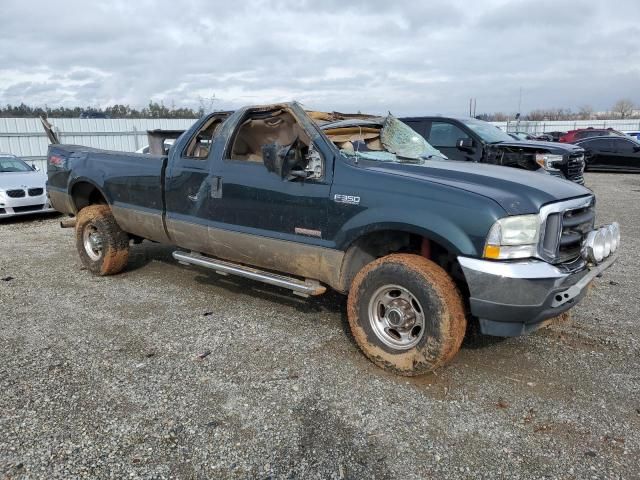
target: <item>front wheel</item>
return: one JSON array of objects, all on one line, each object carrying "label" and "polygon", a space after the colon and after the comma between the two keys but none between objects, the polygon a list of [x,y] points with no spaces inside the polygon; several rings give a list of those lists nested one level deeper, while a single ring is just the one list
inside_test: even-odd
[{"label": "front wheel", "polygon": [[108,205],[92,205],[82,209],[77,215],[76,230],[76,246],[82,263],[94,274],[103,276],[116,274],[123,270],[127,264],[129,251],[129,235],[121,229],[115,220]]},{"label": "front wheel", "polygon": [[371,262],[357,274],[350,289],[348,299],[348,318],[352,334],[364,354],[378,366],[402,375],[411,376],[427,373],[444,364],[456,355],[461,345],[467,328],[463,302],[456,286],[451,278],[441,267],[421,256],[409,254],[392,254]]}]

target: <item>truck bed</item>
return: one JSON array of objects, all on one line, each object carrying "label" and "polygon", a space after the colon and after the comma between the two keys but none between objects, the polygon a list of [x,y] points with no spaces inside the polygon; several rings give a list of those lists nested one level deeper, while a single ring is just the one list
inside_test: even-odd
[{"label": "truck bed", "polygon": [[[164,174],[167,164],[167,156],[142,154],[99,149],[77,145],[57,145],[49,146],[48,167],[50,196],[55,208],[64,213],[75,214],[83,200],[82,191],[88,183],[97,188],[106,201],[117,209],[133,209],[161,217],[165,212],[164,197]],[[56,200],[60,197],[56,192],[65,194],[66,201]]]}]

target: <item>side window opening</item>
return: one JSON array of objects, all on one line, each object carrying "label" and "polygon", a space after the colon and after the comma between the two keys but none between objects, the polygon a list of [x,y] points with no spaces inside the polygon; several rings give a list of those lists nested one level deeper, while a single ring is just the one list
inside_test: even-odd
[{"label": "side window opening", "polygon": [[205,159],[208,157],[213,139],[218,129],[222,123],[222,118],[214,117],[207,121],[193,137],[189,143],[185,152],[185,157],[196,159]]},{"label": "side window opening", "polygon": [[433,122],[431,128],[429,137],[429,141],[435,148],[455,148],[457,145],[457,141],[462,138],[468,138],[468,135],[457,126],[449,123],[437,122]]},{"label": "side window opening", "polygon": [[323,174],[323,163],[319,152],[315,149],[310,137],[290,112],[285,109],[281,108],[267,111],[251,111],[239,127],[233,139],[227,157],[233,160],[245,161],[265,165],[265,151],[282,152],[295,149],[298,154],[290,157],[300,159],[290,166],[291,173],[295,173],[294,178],[321,178]]},{"label": "side window opening", "polygon": [[635,152],[635,144],[632,142],[625,139],[619,139],[614,142],[615,148],[616,153],[630,154]]}]

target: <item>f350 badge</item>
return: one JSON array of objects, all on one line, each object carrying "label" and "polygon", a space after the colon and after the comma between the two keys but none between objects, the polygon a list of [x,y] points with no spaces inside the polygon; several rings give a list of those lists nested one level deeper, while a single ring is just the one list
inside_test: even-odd
[{"label": "f350 badge", "polygon": [[334,201],[337,203],[341,203],[354,205],[358,205],[360,202],[360,198],[361,197],[357,196],[338,194],[334,194]]}]

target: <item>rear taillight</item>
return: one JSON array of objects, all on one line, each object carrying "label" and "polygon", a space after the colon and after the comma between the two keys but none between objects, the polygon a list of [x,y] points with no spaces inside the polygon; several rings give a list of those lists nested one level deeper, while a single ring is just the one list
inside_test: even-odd
[{"label": "rear taillight", "polygon": [[62,166],[64,162],[64,158],[60,156],[56,155],[50,155],[48,159],[48,163],[53,166],[60,167]]}]

